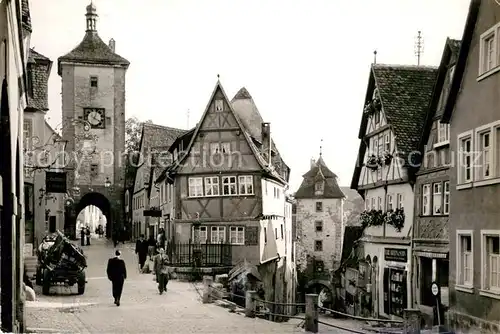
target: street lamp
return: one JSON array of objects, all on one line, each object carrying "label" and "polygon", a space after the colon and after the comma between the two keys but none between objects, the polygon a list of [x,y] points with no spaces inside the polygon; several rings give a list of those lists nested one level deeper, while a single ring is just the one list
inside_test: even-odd
[{"label": "street lamp", "polygon": [[111,186],[111,182],[107,176],[105,183],[104,182],[104,186],[107,188],[109,188]]}]

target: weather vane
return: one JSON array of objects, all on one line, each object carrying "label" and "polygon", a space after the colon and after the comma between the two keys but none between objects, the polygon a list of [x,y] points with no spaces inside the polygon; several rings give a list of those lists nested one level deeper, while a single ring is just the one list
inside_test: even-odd
[{"label": "weather vane", "polygon": [[373,51],[374,57],[374,62],[372,63],[376,64],[377,62],[377,50],[375,50]]},{"label": "weather vane", "polygon": [[417,65],[420,66],[421,57],[424,52],[424,42],[422,34],[421,36],[421,31],[418,31],[418,34],[416,38],[415,45],[415,49],[414,51],[417,58]]},{"label": "weather vane", "polygon": [[320,142],[320,154],[319,154],[321,158],[322,154],[322,149],[323,139],[321,139]]}]

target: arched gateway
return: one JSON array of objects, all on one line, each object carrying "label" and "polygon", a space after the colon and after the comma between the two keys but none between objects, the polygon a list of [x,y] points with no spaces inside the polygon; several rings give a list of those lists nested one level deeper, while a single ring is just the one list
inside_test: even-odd
[{"label": "arched gateway", "polygon": [[[78,202],[73,204],[72,221],[71,227],[75,229],[74,233],[78,237],[78,231],[76,231],[76,220],[80,212],[88,206],[93,205],[100,209],[106,218],[106,231],[112,231],[113,227],[113,217],[117,215],[113,213],[113,209],[110,201],[104,194],[97,192],[89,192],[79,198],[81,199]],[[70,234],[74,232],[71,230]]]},{"label": "arched gateway", "polygon": [[110,237],[113,229],[121,229],[124,222],[124,192],[125,172],[123,155],[125,148],[125,77],[129,64],[127,60],[115,53],[116,42],[111,38],[109,45],[103,42],[97,32],[97,9],[92,2],[86,9],[86,29],[84,39],[73,50],[58,59],[58,72],[62,80],[62,136],[65,143],[65,165],[67,172],[67,186],[71,197],[66,201],[65,232],[75,238],[77,214],[85,207],[92,204],[100,208],[107,218],[106,236]]}]

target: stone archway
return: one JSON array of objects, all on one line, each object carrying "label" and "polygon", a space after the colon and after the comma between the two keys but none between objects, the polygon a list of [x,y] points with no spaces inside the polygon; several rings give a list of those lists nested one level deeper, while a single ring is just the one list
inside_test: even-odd
[{"label": "stone archway", "polygon": [[66,227],[71,230],[66,232],[76,238],[78,234],[78,230],[76,232],[77,218],[80,212],[86,207],[90,205],[93,205],[100,209],[106,218],[106,237],[110,238],[113,227],[113,216],[114,218],[113,209],[110,200],[104,195],[98,192],[89,192],[84,195],[79,199],[73,205],[71,216],[71,221],[70,226]]},{"label": "stone archway", "polygon": [[[329,294],[328,303],[326,307],[332,307],[336,297],[335,293],[336,291],[333,286],[332,283],[326,280],[316,279],[312,279],[307,283],[305,287],[307,292],[311,293],[315,293],[320,294],[321,291],[327,291]],[[319,300],[318,301],[323,307],[323,302]],[[321,300],[321,295],[320,298]]]}]

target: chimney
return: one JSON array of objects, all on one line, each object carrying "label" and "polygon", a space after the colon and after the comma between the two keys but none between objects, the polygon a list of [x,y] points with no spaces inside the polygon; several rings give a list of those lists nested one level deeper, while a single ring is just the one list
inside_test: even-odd
[{"label": "chimney", "polygon": [[268,166],[272,165],[271,164],[271,144],[270,127],[270,123],[265,122],[261,124],[261,132],[262,148],[262,152],[264,152],[266,157]]},{"label": "chimney", "polygon": [[116,44],[114,39],[112,37],[109,41],[109,47],[114,54],[115,51],[115,46]]},{"label": "chimney", "polygon": [[311,158],[310,163],[310,167],[311,169],[315,167],[316,167],[316,162],[314,158]]}]

